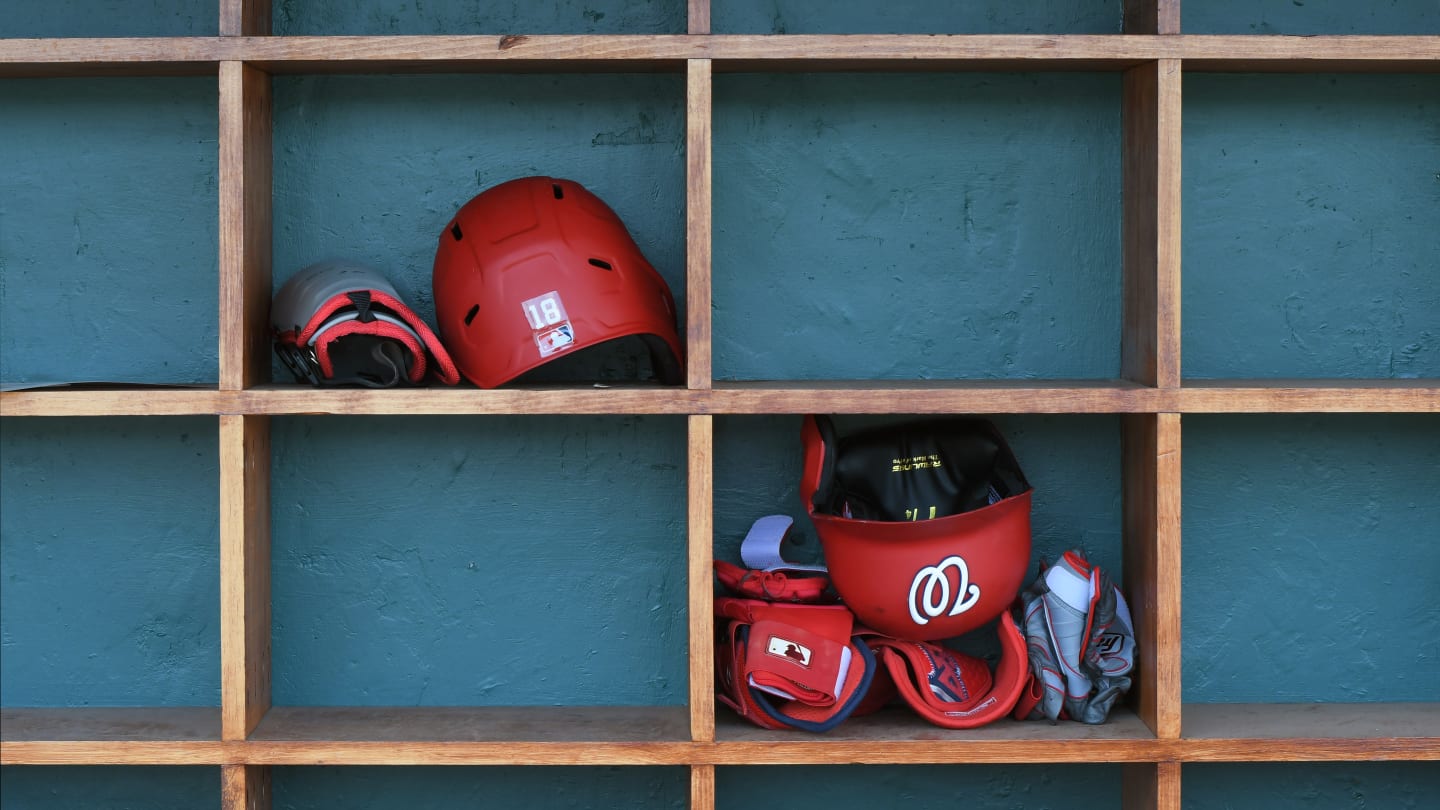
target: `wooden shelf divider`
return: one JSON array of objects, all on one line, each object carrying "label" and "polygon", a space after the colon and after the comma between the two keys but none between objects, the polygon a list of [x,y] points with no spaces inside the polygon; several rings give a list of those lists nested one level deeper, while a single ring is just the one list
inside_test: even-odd
[{"label": "wooden shelf divider", "polygon": [[220,416],[220,538],[222,739],[244,741],[270,708],[271,689],[270,450],[269,416]]},{"label": "wooden shelf divider", "polygon": [[271,772],[269,767],[249,765],[223,765],[222,770],[221,810],[268,810],[271,806]]},{"label": "wooden shelf divider", "polygon": [[712,416],[693,415],[688,418],[687,521],[688,635],[690,731],[693,741],[708,742],[715,738],[714,652],[713,581],[714,433]]},{"label": "wooden shelf divider", "polygon": [[885,413],[1433,413],[1440,412],[1440,380],[1211,380],[1186,382],[1179,388],[1161,390],[1126,380],[1015,380],[777,381],[716,382],[710,390],[621,384],[606,387],[542,386],[481,391],[470,387],[385,390],[319,389],[289,385],[258,385],[242,391],[218,391],[211,387],[110,387],[0,392],[0,414],[17,417],[346,414],[350,415],[657,414],[753,414],[810,412],[820,396],[836,410],[860,414]]},{"label": "wooden shelf divider", "polygon": [[687,197],[686,224],[687,289],[686,360],[687,387],[693,390],[709,389],[712,383],[712,122],[713,116],[711,60],[695,59],[688,62],[686,89],[686,131]]}]

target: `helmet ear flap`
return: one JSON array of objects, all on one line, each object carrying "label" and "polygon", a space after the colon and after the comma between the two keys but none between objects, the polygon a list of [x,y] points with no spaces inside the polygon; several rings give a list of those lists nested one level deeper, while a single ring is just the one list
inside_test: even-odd
[{"label": "helmet ear flap", "polygon": [[[989,724],[1011,713],[1025,688],[1029,674],[1025,641],[1010,613],[1003,612],[997,629],[1002,651],[993,677],[986,669],[984,663],[936,645],[920,642],[875,638],[871,641],[903,700],[916,712],[934,725],[951,729],[973,729]],[[968,694],[968,701],[961,703],[951,702],[957,695],[941,698],[935,687],[937,682],[943,683],[947,674],[963,687],[983,686],[984,690]],[[960,673],[967,669],[978,672],[980,676],[976,684],[965,684]],[[954,668],[954,675],[943,671]]]}]

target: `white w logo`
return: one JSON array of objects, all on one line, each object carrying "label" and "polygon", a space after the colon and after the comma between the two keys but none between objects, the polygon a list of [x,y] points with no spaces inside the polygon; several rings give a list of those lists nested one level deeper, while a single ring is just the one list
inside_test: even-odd
[{"label": "white w logo", "polygon": [[[972,608],[980,599],[980,587],[970,583],[967,564],[961,556],[952,555],[941,561],[938,565],[928,566],[919,570],[913,579],[909,594],[910,614],[917,625],[925,625],[933,618],[939,617],[949,607],[948,616],[956,616]],[[954,594],[955,600],[952,606],[952,590],[947,570],[952,567],[957,568],[958,582]]]}]

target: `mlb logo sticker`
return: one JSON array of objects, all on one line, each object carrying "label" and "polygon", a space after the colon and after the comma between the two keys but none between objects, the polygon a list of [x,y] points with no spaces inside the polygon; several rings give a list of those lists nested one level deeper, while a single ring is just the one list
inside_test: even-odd
[{"label": "mlb logo sticker", "polygon": [[767,653],[774,656],[785,658],[804,667],[809,667],[811,658],[811,650],[801,644],[775,636],[770,636],[767,643]]},{"label": "mlb logo sticker", "polygon": [[542,357],[547,357],[570,346],[574,341],[574,336],[570,324],[566,322],[560,326],[545,332],[535,335],[536,343]]}]

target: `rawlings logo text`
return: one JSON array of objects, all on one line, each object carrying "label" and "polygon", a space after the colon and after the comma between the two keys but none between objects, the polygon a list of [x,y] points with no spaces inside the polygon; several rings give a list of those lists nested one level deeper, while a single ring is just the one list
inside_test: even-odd
[{"label": "rawlings logo text", "polygon": [[[916,624],[925,625],[932,619],[943,615],[956,616],[972,608],[980,598],[979,585],[970,583],[967,563],[961,556],[951,555],[937,565],[927,566],[919,570],[913,579],[909,594],[910,615]],[[958,583],[953,594],[955,598],[952,605],[952,589],[947,571],[952,567],[957,569]]]}]

